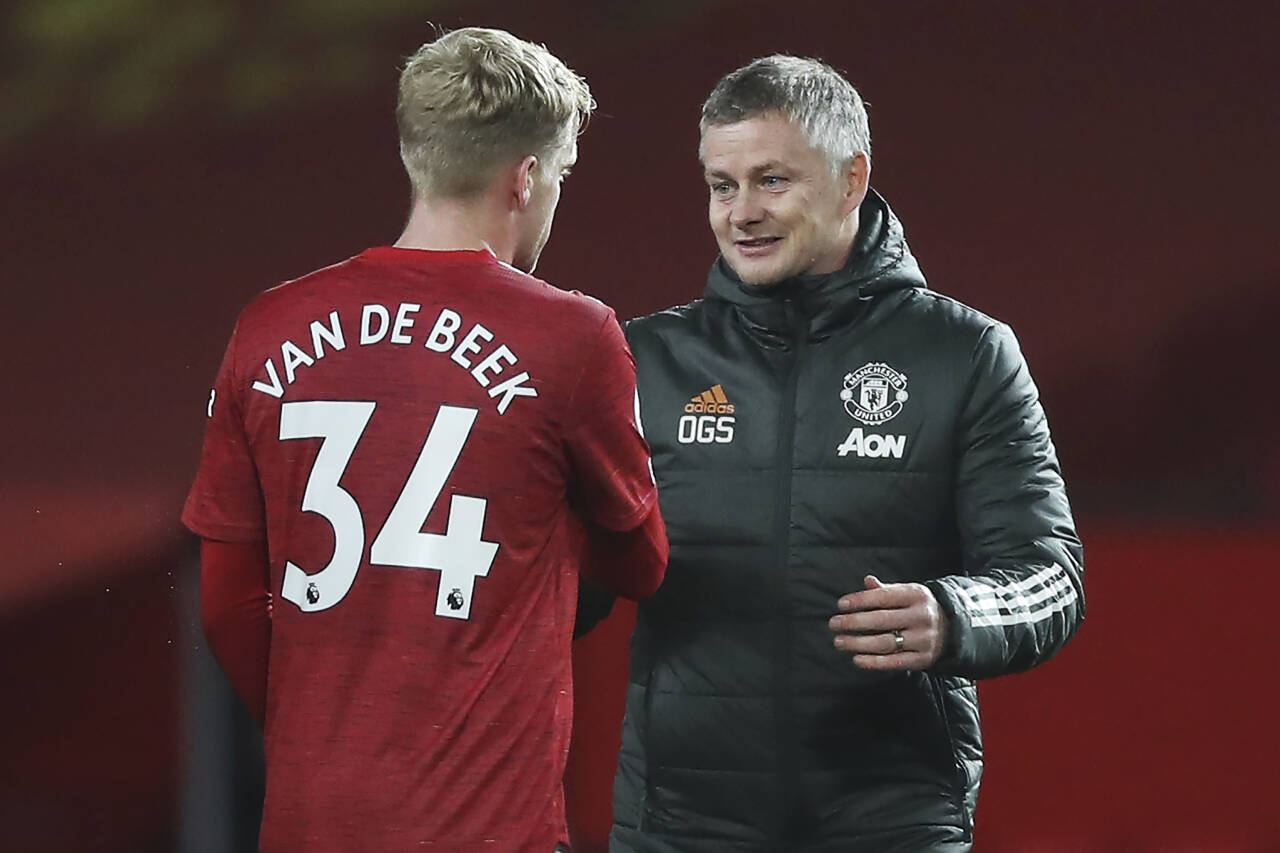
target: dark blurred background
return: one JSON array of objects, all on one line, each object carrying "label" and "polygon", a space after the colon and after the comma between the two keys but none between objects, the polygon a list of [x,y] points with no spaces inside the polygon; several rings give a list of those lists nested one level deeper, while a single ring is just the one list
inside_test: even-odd
[{"label": "dark blurred background", "polygon": [[[0,285],[4,298],[4,391],[0,419],[0,850],[223,851],[247,849],[261,787],[255,737],[200,638],[195,550],[177,518],[197,461],[208,389],[237,310],[260,290],[396,237],[409,203],[392,120],[398,64],[439,26],[496,25],[548,46],[588,78],[601,106],[585,136],[539,275],[610,302],[624,318],[698,297],[714,251],[696,156],[698,106],[720,74],[774,51],[820,56],[847,73],[869,102],[875,151],[873,182],[895,208],[933,286],[1014,325],[1040,385],[1087,548],[1090,615],[1077,642],[1040,671],[983,684],[989,763],[976,836],[981,851],[1280,851],[1280,745],[1272,705],[1280,560],[1280,436],[1276,427],[1280,261],[1274,205],[1280,186],[1275,3],[871,1],[431,2],[427,0],[12,0],[0,8]],[[623,609],[577,648],[579,715],[567,786],[579,853],[603,849],[630,613]]]}]

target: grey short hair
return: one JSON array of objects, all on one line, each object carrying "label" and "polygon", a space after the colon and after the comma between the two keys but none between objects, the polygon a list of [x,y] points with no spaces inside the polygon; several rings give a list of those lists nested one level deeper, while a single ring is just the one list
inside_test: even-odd
[{"label": "grey short hair", "polygon": [[827,155],[834,170],[838,170],[860,153],[870,160],[871,138],[865,105],[856,89],[842,74],[820,60],[779,54],[756,59],[722,77],[703,104],[699,132],[704,136],[709,127],[733,123],[769,114],[778,114],[798,125],[811,145]]},{"label": "grey short hair", "polygon": [[579,132],[596,105],[585,80],[545,48],[496,29],[471,27],[452,31],[421,47],[407,62],[400,76],[397,110],[401,157],[417,195],[465,197],[486,188],[495,170],[507,160],[531,154],[541,157]]}]

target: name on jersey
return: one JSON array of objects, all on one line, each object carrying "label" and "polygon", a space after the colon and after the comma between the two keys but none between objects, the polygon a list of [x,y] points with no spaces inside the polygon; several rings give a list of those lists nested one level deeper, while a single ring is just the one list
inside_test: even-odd
[{"label": "name on jersey", "polygon": [[[526,383],[533,381],[527,371],[514,372],[519,357],[503,343],[490,347],[495,334],[479,323],[472,324],[465,333],[459,334],[465,324],[460,313],[443,307],[420,344],[424,349],[447,356],[454,365],[467,371],[490,398],[497,398],[497,413],[502,415],[517,397],[538,397],[537,389]],[[347,341],[343,319],[337,310],[330,312],[326,321],[316,320],[309,325],[309,350],[291,340],[285,340],[280,347],[281,377],[274,358],[268,358],[263,365],[265,378],[253,382],[252,389],[278,399],[282,398],[287,387],[293,384],[300,369],[310,367],[325,357],[328,348],[335,352],[346,349]],[[412,346],[421,304],[403,303],[393,307],[373,303],[362,306],[359,324],[359,345]]]}]

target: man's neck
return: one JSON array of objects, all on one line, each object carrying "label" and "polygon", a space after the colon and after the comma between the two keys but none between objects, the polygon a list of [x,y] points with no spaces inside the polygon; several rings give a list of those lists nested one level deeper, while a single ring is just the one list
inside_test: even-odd
[{"label": "man's neck", "polygon": [[404,230],[393,245],[402,248],[443,251],[454,250],[487,250],[500,260],[511,264],[515,247],[515,236],[505,217],[495,209],[487,198],[482,196],[473,199],[457,200],[451,199],[415,200]]}]

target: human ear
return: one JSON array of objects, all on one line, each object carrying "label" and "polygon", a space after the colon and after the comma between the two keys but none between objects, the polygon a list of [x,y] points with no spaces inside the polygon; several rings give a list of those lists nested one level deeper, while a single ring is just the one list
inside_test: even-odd
[{"label": "human ear", "polygon": [[845,170],[844,175],[846,182],[846,198],[843,206],[846,214],[858,208],[865,199],[869,188],[869,180],[871,165],[868,157],[863,153],[858,153],[849,163]]},{"label": "human ear", "polygon": [[539,165],[539,159],[534,155],[528,155],[519,162],[514,174],[513,190],[517,207],[522,210],[527,207],[531,199],[534,181],[534,175]]}]

